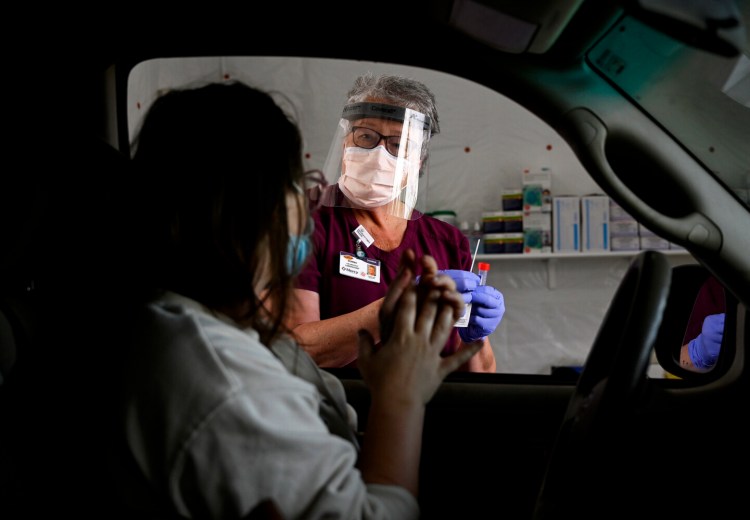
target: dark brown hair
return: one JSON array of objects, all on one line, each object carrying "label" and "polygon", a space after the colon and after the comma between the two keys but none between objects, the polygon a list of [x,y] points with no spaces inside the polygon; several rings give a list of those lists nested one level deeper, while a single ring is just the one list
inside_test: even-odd
[{"label": "dark brown hair", "polygon": [[[173,291],[193,299],[214,310],[234,309],[233,319],[257,329],[264,343],[272,340],[282,327],[283,314],[292,288],[292,275],[287,272],[286,254],[289,231],[285,197],[303,177],[300,133],[297,126],[280,108],[269,94],[237,82],[171,91],[158,98],[147,113],[135,143],[134,163],[140,192],[134,202],[140,215],[145,279],[153,289]],[[270,256],[271,281],[266,292],[273,309],[268,313],[254,288],[265,253]]]}]

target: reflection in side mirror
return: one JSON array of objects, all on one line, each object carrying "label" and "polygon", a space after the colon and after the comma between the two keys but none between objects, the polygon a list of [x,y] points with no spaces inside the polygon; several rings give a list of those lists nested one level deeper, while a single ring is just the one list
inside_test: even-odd
[{"label": "reflection in side mirror", "polygon": [[[681,348],[679,361],[681,366],[691,371],[698,372],[708,372],[715,366],[719,356],[725,327],[725,312],[705,316],[702,322],[701,331],[698,335],[687,341]],[[701,314],[694,312],[688,327],[692,327],[692,321],[699,319]],[[699,308],[700,301],[696,301],[696,308]]]},{"label": "reflection in side mirror", "polygon": [[680,347],[679,360],[680,366],[692,372],[708,372],[716,365],[721,347],[724,334],[726,311],[726,297],[724,287],[715,277],[708,275],[701,285],[695,297],[691,312],[685,330],[685,335]]},{"label": "reflection in side mirror", "polygon": [[722,284],[702,266],[698,264],[687,264],[672,267],[672,281],[663,319],[656,341],[655,352],[657,360],[667,374],[683,378],[699,377],[700,373],[709,372],[716,365],[724,336],[724,324],[726,312],[726,293]]}]

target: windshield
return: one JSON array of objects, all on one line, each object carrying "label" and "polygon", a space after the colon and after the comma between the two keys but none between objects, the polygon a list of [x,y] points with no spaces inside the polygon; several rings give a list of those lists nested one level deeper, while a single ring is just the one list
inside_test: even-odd
[{"label": "windshield", "polygon": [[632,18],[626,17],[597,44],[588,55],[590,65],[607,78],[652,116],[737,195],[749,209],[750,172],[750,61],[745,53],[731,59],[691,47],[654,30]]}]

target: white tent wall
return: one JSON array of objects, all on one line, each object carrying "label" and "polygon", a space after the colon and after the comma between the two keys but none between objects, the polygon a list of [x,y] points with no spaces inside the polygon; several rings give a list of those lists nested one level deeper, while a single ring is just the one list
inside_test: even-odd
[{"label": "white tent wall", "polygon": [[[441,130],[430,142],[428,210],[454,210],[460,221],[480,221],[482,211],[501,211],[501,195],[503,188],[520,188],[523,169],[550,168],[553,195],[602,193],[577,160],[570,148],[547,124],[516,103],[480,85],[436,71],[375,62],[301,58],[229,57],[205,57],[186,59],[161,59],[144,62],[133,69],[128,82],[128,126],[131,138],[152,101],[165,90],[217,81],[238,80],[278,94],[277,99],[299,124],[304,138],[306,168],[322,168],[348,92],[355,77],[365,72],[398,74],[422,81],[435,93]],[[545,260],[531,258],[493,260],[488,283],[499,289],[505,296],[506,314],[500,326],[490,338],[500,373],[548,374],[552,366],[582,365],[611,299],[631,259],[624,257],[572,258]],[[553,273],[555,285],[549,283]]]}]

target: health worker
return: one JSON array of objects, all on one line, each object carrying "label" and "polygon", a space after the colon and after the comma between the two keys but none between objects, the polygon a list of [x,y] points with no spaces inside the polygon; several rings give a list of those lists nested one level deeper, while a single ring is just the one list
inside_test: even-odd
[{"label": "health worker", "polygon": [[305,349],[321,367],[357,366],[357,330],[366,329],[379,342],[378,315],[389,284],[397,277],[400,257],[405,250],[413,249],[418,257],[427,254],[435,259],[440,270],[453,278],[466,303],[472,303],[467,327],[455,327],[442,353],[450,354],[474,342],[483,342],[481,350],[460,368],[465,371],[496,372],[496,362],[488,337],[500,323],[505,310],[503,294],[489,285],[479,286],[479,276],[471,272],[472,256],[467,238],[456,227],[424,214],[428,173],[428,147],[431,137],[440,132],[434,94],[422,83],[412,79],[389,75],[376,76],[368,73],[357,78],[350,91],[318,184],[307,188],[311,203],[318,208],[314,213],[313,252],[296,281],[295,306],[287,323]]}]

